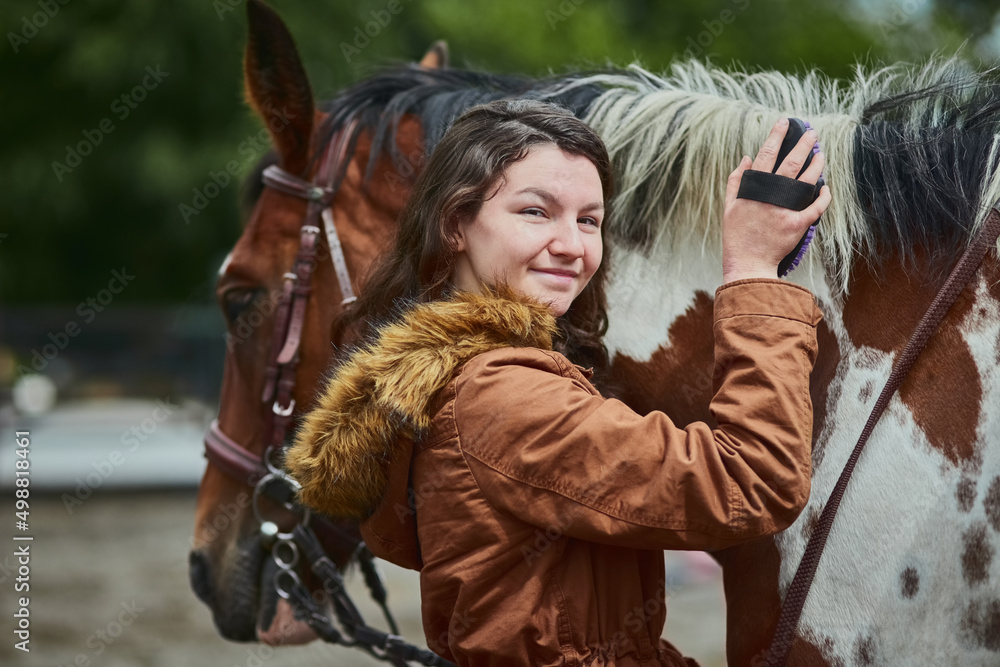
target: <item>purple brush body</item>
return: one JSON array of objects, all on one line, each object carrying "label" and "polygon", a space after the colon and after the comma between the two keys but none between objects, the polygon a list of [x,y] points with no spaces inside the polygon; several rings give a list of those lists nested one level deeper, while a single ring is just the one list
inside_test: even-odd
[{"label": "purple brush body", "polygon": [[[810,226],[806,233],[804,241],[802,242],[796,255],[784,273],[780,277],[784,278],[786,276],[798,266],[805,255],[815,235],[816,228],[815,224]],[[813,155],[819,154],[820,148],[818,141],[814,145],[812,151]],[[806,130],[812,129],[808,121],[804,121]],[[820,180],[826,182],[822,174],[820,174]]]}]

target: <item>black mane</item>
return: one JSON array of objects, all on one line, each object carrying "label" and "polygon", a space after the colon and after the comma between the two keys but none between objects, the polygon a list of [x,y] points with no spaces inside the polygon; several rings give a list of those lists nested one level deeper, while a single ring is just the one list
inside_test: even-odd
[{"label": "black mane", "polygon": [[859,201],[866,210],[869,225],[878,246],[877,256],[900,251],[912,261],[915,248],[931,249],[931,260],[946,258],[961,250],[970,237],[981,214],[998,202],[981,201],[984,183],[995,175],[1000,156],[991,153],[1000,130],[1000,81],[997,70],[970,72],[956,68],[947,72],[934,84],[880,100],[865,109],[855,135],[854,177]]},{"label": "black mane", "polygon": [[461,69],[428,69],[412,63],[390,67],[346,89],[322,108],[329,114],[321,129],[322,145],[326,145],[334,132],[356,119],[358,123],[352,135],[348,154],[353,153],[358,133],[363,129],[369,130],[373,137],[368,166],[364,179],[366,184],[373,174],[376,156],[387,150],[397,167],[404,168],[405,156],[400,155],[396,142],[396,131],[403,114],[415,114],[419,119],[423,129],[426,155],[432,152],[451,123],[469,107],[498,99],[514,97],[546,100],[564,106],[578,117],[584,117],[591,104],[604,90],[597,86],[578,86],[562,90],[569,77],[551,77],[542,79]]},{"label": "black mane", "polygon": [[[449,126],[465,110],[475,105],[507,97],[542,99],[564,106],[578,117],[584,117],[593,102],[604,89],[593,85],[563,86],[580,75],[554,76],[541,79],[461,69],[432,69],[408,63],[388,66],[377,73],[345,89],[333,99],[321,104],[321,109],[329,114],[319,129],[320,139],[314,160],[320,156],[335,132],[357,120],[349,140],[348,153],[353,155],[360,132],[367,129],[373,136],[364,183],[370,182],[378,156],[387,150],[398,170],[408,170],[407,157],[400,154],[396,141],[398,125],[404,114],[414,114],[419,118],[424,135],[426,155],[434,149]],[[245,184],[242,204],[245,211],[252,210],[262,190],[260,175],[267,166],[278,161],[273,151],[260,160],[248,176]],[[343,179],[346,163],[334,177],[333,184],[335,189]]]}]

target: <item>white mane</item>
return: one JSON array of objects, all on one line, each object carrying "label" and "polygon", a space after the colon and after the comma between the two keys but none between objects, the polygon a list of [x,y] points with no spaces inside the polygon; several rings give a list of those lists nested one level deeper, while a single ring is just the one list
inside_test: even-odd
[{"label": "white mane", "polygon": [[[801,77],[775,72],[728,72],[693,60],[672,65],[668,76],[657,76],[633,63],[624,74],[601,74],[572,80],[564,89],[591,84],[609,88],[592,105],[585,119],[603,137],[616,168],[617,194],[613,207],[616,223],[610,228],[616,237],[646,251],[661,243],[691,247],[690,240],[699,241],[703,250],[719,243],[726,180],[743,155],[754,157],[772,125],[781,116],[801,117],[817,129],[827,161],[825,177],[834,199],[818,227],[815,247],[806,258],[822,260],[831,284],[846,294],[852,256],[872,254],[877,238],[859,202],[855,179],[856,127],[865,122],[864,114],[872,105],[909,92],[935,86],[979,83],[979,76],[955,57],[934,59],[922,67],[898,65],[867,71],[859,65],[849,85],[814,70]],[[955,122],[954,109],[950,116],[946,107],[963,104],[953,98],[955,87],[906,105],[900,120],[907,127],[935,127],[941,120]],[[996,134],[989,149],[987,176],[980,185],[977,201],[991,203],[1000,199]],[[988,213],[989,206],[981,206],[971,228],[977,229]]]}]

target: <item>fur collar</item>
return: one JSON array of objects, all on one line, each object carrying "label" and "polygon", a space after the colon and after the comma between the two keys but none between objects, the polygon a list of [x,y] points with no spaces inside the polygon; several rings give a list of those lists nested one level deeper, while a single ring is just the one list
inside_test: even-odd
[{"label": "fur collar", "polygon": [[461,292],[449,300],[415,305],[400,320],[383,328],[372,344],[357,351],[338,367],[313,409],[306,417],[285,457],[285,467],[302,486],[298,501],[331,517],[365,519],[375,511],[385,494],[390,466],[401,464],[399,438],[417,439],[430,427],[429,409],[436,394],[449,382],[458,368],[481,353],[504,347],[532,347],[551,349],[557,323],[547,307],[504,288],[482,294]]}]

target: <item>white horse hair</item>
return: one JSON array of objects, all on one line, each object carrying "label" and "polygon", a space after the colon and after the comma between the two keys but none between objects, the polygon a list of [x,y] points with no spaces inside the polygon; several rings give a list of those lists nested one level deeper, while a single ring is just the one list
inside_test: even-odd
[{"label": "white horse hair", "polygon": [[[987,134],[976,138],[982,161],[982,174],[977,185],[931,170],[915,175],[912,183],[871,184],[880,188],[874,210],[894,205],[893,224],[905,247],[921,217],[922,199],[931,195],[945,211],[955,211],[954,199],[959,195],[976,209],[970,220],[958,221],[965,239],[983,223],[991,205],[1000,198],[1000,162],[998,158],[996,90],[989,73],[978,73],[957,57],[933,59],[921,67],[894,65],[868,71],[857,65],[854,80],[848,85],[814,70],[800,77],[773,71],[727,71],[696,61],[673,63],[667,76],[656,76],[635,63],[621,73],[599,74],[572,79],[556,91],[562,94],[573,87],[595,85],[608,88],[590,107],[584,119],[600,133],[618,170],[612,235],[644,251],[662,243],[683,247],[719,245],[726,179],[744,154],[753,158],[776,119],[787,115],[807,120],[817,131],[827,160],[825,175],[834,199],[821,221],[808,261],[822,260],[835,292],[847,293],[851,262],[856,253],[872,257],[881,238],[878,224],[871,224],[872,201],[867,209],[858,190],[858,161],[864,159],[870,169],[880,156],[899,164],[901,150],[939,165],[955,138],[946,133],[950,128],[969,129],[969,118],[976,115],[977,130],[983,125],[982,109],[989,107]],[[894,144],[881,135],[858,134],[867,123],[888,113],[901,126]],[[923,196],[915,196],[914,186],[925,189]],[[956,193],[955,182],[966,187]]]}]

